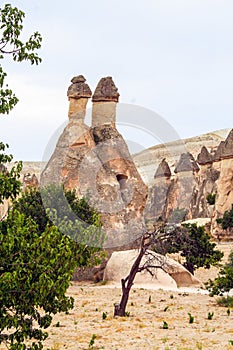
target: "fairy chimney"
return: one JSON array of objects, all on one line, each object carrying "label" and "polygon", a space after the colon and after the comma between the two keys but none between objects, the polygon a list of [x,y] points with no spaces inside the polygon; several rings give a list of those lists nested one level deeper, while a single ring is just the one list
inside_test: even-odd
[{"label": "fairy chimney", "polygon": [[154,176],[154,179],[161,178],[170,178],[171,176],[171,171],[169,166],[168,163],[167,163],[165,158],[164,158],[159,165]]},{"label": "fairy chimney", "polygon": [[92,98],[93,105],[92,108],[92,127],[103,125],[109,125],[115,128],[116,116],[116,105],[119,99],[119,95],[118,90],[113,81],[111,77],[103,77],[99,82]]},{"label": "fairy chimney", "polygon": [[69,109],[68,114],[69,118],[74,117],[80,121],[84,121],[86,110],[86,106],[89,98],[91,97],[92,93],[89,87],[85,82],[86,80],[83,75],[80,75],[75,77],[71,79],[72,84],[69,87],[67,93],[68,98],[69,102]]},{"label": "fairy chimney", "polygon": [[194,158],[192,154],[188,152],[186,153],[182,153],[179,160],[177,165],[174,171],[176,173],[185,172],[189,171],[198,172],[199,171],[199,167]]}]

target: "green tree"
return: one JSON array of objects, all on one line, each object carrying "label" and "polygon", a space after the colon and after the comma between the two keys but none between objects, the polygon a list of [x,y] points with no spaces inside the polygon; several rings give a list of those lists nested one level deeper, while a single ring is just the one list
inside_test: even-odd
[{"label": "green tree", "polygon": [[0,204],[3,203],[4,198],[5,199],[14,199],[19,194],[21,186],[21,183],[19,179],[20,175],[20,172],[22,168],[22,162],[16,162],[11,168],[11,170],[8,170],[7,167],[12,161],[13,160],[13,156],[6,153],[5,150],[9,147],[8,145],[1,142],[0,143]]},{"label": "green tree", "polygon": [[216,193],[211,194],[213,193],[208,193],[206,197],[207,203],[210,205],[214,205],[215,203],[216,197]]},{"label": "green tree", "polygon": [[217,219],[217,223],[221,224],[222,228],[225,229],[232,228],[233,226],[233,203],[232,206],[230,210],[229,211],[225,211],[225,212],[222,218]]},{"label": "green tree", "polygon": [[[41,59],[35,51],[41,47],[42,40],[41,36],[38,32],[34,32],[27,41],[23,42],[20,38],[23,28],[23,20],[25,16],[24,12],[15,7],[13,7],[9,4],[5,4],[4,6],[0,8],[0,59],[3,60],[7,56],[11,56],[15,62],[29,61],[32,64],[37,64],[41,62]],[[8,114],[11,109],[17,104],[18,100],[15,95],[5,82],[5,79],[7,75],[3,69],[1,64],[0,66],[0,113],[4,114]]]},{"label": "green tree", "polygon": [[89,205],[87,199],[83,198],[79,199],[76,196],[75,190],[66,190],[61,186],[57,186],[53,184],[39,190],[33,189],[29,189],[22,193],[21,197],[14,201],[12,211],[16,210],[31,218],[36,222],[39,234],[43,233],[47,226],[55,225],[64,234],[70,237],[76,243],[76,261],[78,266],[85,266],[92,262],[97,263],[102,255],[102,247],[104,242],[105,236],[102,226],[101,217],[97,211]]},{"label": "green tree", "polygon": [[[68,208],[64,204],[61,196],[65,197],[63,188],[57,188],[53,186],[44,190],[50,206],[56,201],[59,215],[67,215],[63,218],[58,218],[56,209],[49,207],[54,217],[50,219],[43,205],[40,193],[34,190],[28,191],[15,201],[6,219],[0,222],[0,283],[1,287],[0,296],[0,344],[5,343],[9,349],[15,350],[28,349],[38,350],[43,348],[43,342],[48,335],[44,330],[51,324],[53,315],[62,311],[67,312],[73,305],[73,299],[64,296],[73,274],[75,267],[86,265],[93,261],[98,261],[102,235],[100,217],[93,209],[89,208],[84,199],[79,202],[73,191],[66,191],[71,204]],[[87,221],[92,224],[84,225],[79,220],[71,221],[72,206],[81,212],[84,206],[83,218],[87,217]],[[75,238],[75,234],[82,238],[82,242],[77,242],[70,237],[70,232]],[[93,243],[94,239],[99,245],[88,246],[86,242]],[[46,221],[42,220],[45,215]],[[38,223],[42,224],[39,229]]]},{"label": "green tree", "polygon": [[221,269],[218,275],[218,277],[214,280],[209,280],[206,286],[209,291],[211,296],[218,295],[223,295],[223,293],[228,292],[232,289],[233,289],[233,251],[232,251],[229,256],[228,261]]},{"label": "green tree", "polygon": [[161,254],[172,253],[180,252],[181,256],[185,258],[184,266],[193,274],[197,268],[202,267],[209,269],[211,265],[217,265],[222,258],[223,257],[223,253],[215,248],[216,244],[210,241],[210,236],[205,230],[204,226],[198,226],[195,224],[185,224],[179,227],[176,226],[164,228],[166,233],[167,231],[167,235],[165,235],[163,240],[157,241],[153,248],[157,252]]},{"label": "green tree", "polygon": [[64,295],[69,285],[76,262],[75,256],[77,255],[76,246],[73,241],[66,236],[60,233],[57,227],[53,226],[48,226],[42,234],[38,234],[38,229],[36,224],[31,218],[27,218],[15,210],[10,212],[7,219],[0,223],[0,283],[1,287],[0,294],[0,343],[5,343],[7,347],[13,350],[30,349],[43,349],[42,341],[47,337],[47,333],[43,330],[52,323],[52,315],[62,311],[66,312],[73,307],[73,299]]}]

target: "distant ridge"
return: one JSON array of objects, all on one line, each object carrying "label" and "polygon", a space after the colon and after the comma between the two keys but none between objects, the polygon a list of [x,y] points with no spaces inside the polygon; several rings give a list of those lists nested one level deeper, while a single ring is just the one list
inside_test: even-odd
[{"label": "distant ridge", "polygon": [[143,179],[146,183],[150,185],[154,178],[154,175],[159,164],[164,158],[169,162],[171,169],[175,170],[174,169],[177,161],[182,153],[189,152],[196,158],[198,154],[201,150],[202,146],[206,146],[210,153],[214,153],[220,142],[224,141],[231,129],[229,128],[206,133],[201,135],[175,141],[170,142],[165,144],[161,144],[153,146],[136,154],[133,155],[133,159]]}]

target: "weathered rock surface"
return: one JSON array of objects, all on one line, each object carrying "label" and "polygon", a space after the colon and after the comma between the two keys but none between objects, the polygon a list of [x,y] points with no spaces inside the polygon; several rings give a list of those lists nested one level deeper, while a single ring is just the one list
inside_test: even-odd
[{"label": "weathered rock surface", "polygon": [[67,93],[68,98],[80,99],[81,98],[89,98],[93,95],[92,94],[90,87],[85,83],[86,79],[81,75],[78,76],[71,79],[72,84],[69,87]]},{"label": "weathered rock surface", "polygon": [[39,187],[39,182],[37,176],[34,174],[29,173],[25,173],[23,177],[23,187],[24,189],[29,188],[33,188],[38,189]]},{"label": "weathered rock surface", "polygon": [[167,163],[165,158],[164,158],[161,163],[160,163],[154,176],[155,179],[158,178],[162,177],[169,178],[171,177],[171,171],[169,166],[168,163]]},{"label": "weathered rock surface", "polygon": [[[126,143],[115,127],[115,115],[113,116],[105,106],[111,104],[115,105],[118,100],[119,94],[111,77],[101,79],[96,89],[93,98],[92,128],[87,127],[84,122],[85,110],[81,119],[75,110],[74,110],[66,127],[59,139],[53,154],[42,174],[41,180],[42,186],[47,185],[51,182],[57,184],[64,184],[65,188],[76,189],[78,196],[88,196],[90,202],[100,213],[107,236],[105,247],[117,248],[118,247],[131,246],[132,242],[138,238],[144,232],[145,228],[143,213],[147,196],[147,187],[143,182],[133,162],[127,147]],[[76,100],[80,103],[80,99]]]},{"label": "weathered rock surface", "polygon": [[[214,157],[210,153],[207,148],[203,146],[198,156],[199,167],[191,153],[183,153],[180,158],[171,177],[167,181],[163,178],[156,178],[149,190],[149,200],[148,200],[145,213],[146,219],[152,222],[160,217],[168,221],[175,209],[186,209],[186,219],[212,218],[211,233],[215,235],[217,231],[223,231],[216,225],[216,219],[223,216],[224,212],[230,209],[233,202],[233,133],[231,130],[225,141],[221,141],[218,147]],[[210,194],[215,196],[215,203],[209,204],[206,197]]]},{"label": "weathered rock surface", "polygon": [[210,154],[213,155],[218,147],[221,141],[225,140],[231,129],[225,129],[223,130],[215,131],[198,136],[182,140],[173,141],[165,144],[160,144],[147,149],[137,154],[133,155],[133,159],[144,181],[149,187],[153,185],[154,179],[154,175],[157,168],[162,159],[166,158],[166,160],[169,165],[172,174],[174,174],[174,170],[180,157],[181,153],[189,152],[196,159],[203,145],[208,149]]},{"label": "weathered rock surface", "polygon": [[69,118],[73,117],[82,121],[84,121],[85,116],[86,112],[86,106],[89,98],[91,97],[92,93],[88,85],[85,83],[86,79],[81,75],[78,76],[73,78],[72,77],[71,83],[72,82],[68,89],[67,94],[69,102],[69,107],[68,116]]},{"label": "weathered rock surface", "polygon": [[[154,264],[161,267],[155,267],[151,269],[155,277],[150,276],[152,275],[146,271],[141,272],[136,275],[135,280],[135,285],[144,285],[149,284],[154,285],[160,287],[170,288],[185,287],[202,287],[202,283],[180,264],[174,260],[166,256],[167,257],[162,256],[151,251],[149,252],[154,255],[155,259]],[[129,273],[130,269],[138,254],[138,250],[128,250],[126,251],[122,251],[114,252],[110,258],[105,269],[104,275],[104,279],[112,283],[119,284],[122,277],[126,277]],[[144,255],[141,265],[143,265],[146,261],[146,257]]]},{"label": "weathered rock surface", "polygon": [[199,153],[197,157],[197,161],[200,165],[211,164],[213,161],[213,157],[209,152],[205,146],[203,146],[200,153]]},{"label": "weathered rock surface", "polygon": [[232,129],[227,137],[225,141],[222,141],[217,149],[215,154],[214,157],[214,161],[219,161],[223,159],[233,158],[233,129]]},{"label": "weathered rock surface", "polygon": [[104,77],[106,78],[101,78],[95,90],[94,94],[91,101],[96,102],[111,101],[118,102],[120,94],[119,93],[117,88],[114,83],[112,79],[112,77]]},{"label": "weathered rock surface", "polygon": [[189,171],[196,172],[194,171],[199,171],[199,167],[191,153],[187,152],[189,153],[182,153],[179,160],[177,165],[174,171],[176,173],[184,172]]}]

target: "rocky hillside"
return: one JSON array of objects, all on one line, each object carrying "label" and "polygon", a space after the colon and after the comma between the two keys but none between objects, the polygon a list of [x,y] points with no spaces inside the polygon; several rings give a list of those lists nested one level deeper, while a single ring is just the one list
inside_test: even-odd
[{"label": "rocky hillside", "polygon": [[211,154],[215,152],[221,141],[224,141],[231,129],[224,129],[220,130],[211,132],[198,136],[193,137],[164,144],[154,146],[134,155],[133,154],[133,159],[144,181],[148,186],[152,185],[154,180],[154,176],[160,162],[165,158],[169,164],[171,171],[175,169],[176,164],[179,158],[182,153],[189,152],[196,158],[201,150],[202,146],[206,146]]},{"label": "rocky hillside", "polygon": [[[209,218],[211,233],[217,236],[223,234],[233,238],[232,232],[222,232],[221,228],[216,223],[216,219],[222,217],[225,211],[230,209],[233,202],[233,128],[227,135],[226,140],[216,140],[219,136],[219,134],[207,134],[208,138],[204,137],[202,145],[194,139],[189,139],[184,143],[184,147],[180,148],[180,142],[177,148],[175,143],[153,148],[144,153],[145,161],[143,161],[142,153],[136,156],[137,160],[141,157],[142,165],[140,169],[149,180],[149,194],[145,214],[147,220],[153,222],[160,218],[173,222],[177,219],[177,215],[182,215],[184,219]],[[151,173],[152,163],[156,168],[154,174]],[[156,164],[151,160],[156,157]],[[223,132],[220,133],[222,137]]]}]

